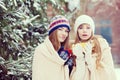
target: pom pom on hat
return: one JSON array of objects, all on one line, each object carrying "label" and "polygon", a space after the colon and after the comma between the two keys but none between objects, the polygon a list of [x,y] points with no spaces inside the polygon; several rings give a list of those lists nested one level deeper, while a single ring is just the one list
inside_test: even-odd
[{"label": "pom pom on hat", "polygon": [[56,15],[58,16],[53,17],[51,20],[49,27],[49,35],[54,31],[59,28],[61,27],[65,27],[68,28],[69,32],[70,30],[70,26],[69,22],[65,17],[61,15]]},{"label": "pom pom on hat", "polygon": [[86,15],[82,15],[78,17],[75,22],[74,28],[75,34],[77,31],[78,27],[82,24],[87,23],[85,24],[89,24],[93,31],[94,34],[95,30],[95,25],[93,20],[90,16]]}]

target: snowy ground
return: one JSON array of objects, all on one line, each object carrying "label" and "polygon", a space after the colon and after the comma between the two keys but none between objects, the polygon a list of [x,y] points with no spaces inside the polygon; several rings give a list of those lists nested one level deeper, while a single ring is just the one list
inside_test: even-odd
[{"label": "snowy ground", "polygon": [[120,80],[120,68],[116,68],[115,71],[116,71],[117,79],[118,80]]}]

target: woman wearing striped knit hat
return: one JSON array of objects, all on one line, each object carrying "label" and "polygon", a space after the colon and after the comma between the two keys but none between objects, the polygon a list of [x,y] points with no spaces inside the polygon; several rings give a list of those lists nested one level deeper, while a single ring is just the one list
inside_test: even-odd
[{"label": "woman wearing striped knit hat", "polygon": [[74,59],[71,59],[70,54],[67,49],[69,48],[68,45],[69,38],[70,26],[69,22],[65,17],[61,15],[56,15],[58,16],[53,17],[51,20],[48,31],[48,35],[42,44],[39,45],[35,50],[34,57],[33,57],[32,74],[32,80],[69,80],[69,71],[68,66],[73,65],[73,61],[72,60]]}]

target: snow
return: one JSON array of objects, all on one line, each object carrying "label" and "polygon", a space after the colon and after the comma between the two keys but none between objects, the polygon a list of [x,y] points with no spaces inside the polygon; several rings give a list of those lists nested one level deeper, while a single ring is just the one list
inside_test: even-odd
[{"label": "snow", "polygon": [[116,68],[115,70],[117,78],[117,80],[120,80],[120,68]]}]

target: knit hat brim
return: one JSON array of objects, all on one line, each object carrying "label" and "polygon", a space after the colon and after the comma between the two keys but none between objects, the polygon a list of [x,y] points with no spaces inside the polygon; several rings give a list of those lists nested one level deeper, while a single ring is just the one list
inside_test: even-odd
[{"label": "knit hat brim", "polygon": [[66,27],[70,32],[70,27],[68,25],[62,24],[60,25],[58,25],[50,30],[49,33],[49,35],[54,31],[61,27]]}]

